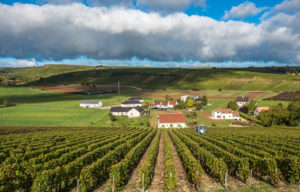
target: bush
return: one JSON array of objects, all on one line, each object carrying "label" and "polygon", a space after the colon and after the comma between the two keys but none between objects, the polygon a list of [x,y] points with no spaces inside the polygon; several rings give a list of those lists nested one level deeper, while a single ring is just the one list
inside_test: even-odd
[{"label": "bush", "polygon": [[110,120],[112,121],[116,121],[117,120],[116,116],[115,116],[111,113],[109,113]]},{"label": "bush", "polygon": [[239,108],[239,107],[236,103],[235,101],[231,101],[227,104],[227,108],[229,108],[233,110],[238,110]]},{"label": "bush", "polygon": [[221,92],[222,90],[222,88],[219,88],[218,91]]}]

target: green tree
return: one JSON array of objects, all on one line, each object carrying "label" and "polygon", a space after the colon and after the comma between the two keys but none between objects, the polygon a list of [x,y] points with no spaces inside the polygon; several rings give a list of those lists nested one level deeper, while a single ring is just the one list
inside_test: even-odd
[{"label": "green tree", "polygon": [[187,106],[190,107],[194,106],[194,102],[195,104],[194,100],[190,99],[188,99],[187,102]]},{"label": "green tree", "polygon": [[233,110],[238,110],[239,108],[239,107],[236,103],[235,101],[231,101],[227,104],[227,108],[229,108]]},{"label": "green tree", "polygon": [[169,95],[165,95],[165,100],[169,100],[170,99]]},{"label": "green tree", "polygon": [[6,106],[9,106],[9,103],[7,99],[5,99],[3,103],[5,107]]},{"label": "green tree", "polygon": [[222,88],[219,88],[218,91],[221,92],[222,92]]},{"label": "green tree", "polygon": [[205,94],[202,98],[202,101],[201,102],[203,106],[207,106],[208,102],[208,100]]},{"label": "green tree", "polygon": [[112,121],[116,121],[118,119],[111,113],[109,113],[110,120]]},{"label": "green tree", "polygon": [[253,114],[256,108],[256,104],[253,100],[249,100],[251,101],[247,104],[248,112],[249,114]]},{"label": "green tree", "polygon": [[201,103],[197,103],[195,104],[196,110],[202,110],[203,109],[203,105]]}]

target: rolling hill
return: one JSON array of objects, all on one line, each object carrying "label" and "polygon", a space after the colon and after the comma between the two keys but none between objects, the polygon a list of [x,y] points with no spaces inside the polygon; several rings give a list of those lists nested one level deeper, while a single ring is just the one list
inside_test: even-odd
[{"label": "rolling hill", "polygon": [[[116,85],[118,80],[124,85],[136,86],[145,89],[174,89],[215,90],[220,88],[224,90],[275,91],[300,91],[300,75],[290,75],[286,73],[286,68],[198,68],[185,69],[167,68],[109,67],[102,67],[100,68],[89,66],[59,65],[47,65],[45,66],[30,68],[18,68],[14,69],[10,68],[4,73],[0,74],[0,78],[6,80],[9,78],[14,79],[19,83],[25,83],[30,85],[63,84],[80,84],[88,82],[91,84],[108,85]],[[294,70],[299,68],[289,68]]]}]

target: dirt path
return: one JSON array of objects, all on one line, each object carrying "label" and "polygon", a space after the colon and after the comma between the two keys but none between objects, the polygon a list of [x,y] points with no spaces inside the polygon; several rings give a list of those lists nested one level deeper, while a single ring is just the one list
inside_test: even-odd
[{"label": "dirt path", "polygon": [[190,182],[188,181],[187,176],[185,171],[181,160],[169,135],[169,140],[171,144],[171,146],[174,162],[176,171],[177,179],[177,184],[176,191],[181,192],[192,192],[196,191],[192,186]]},{"label": "dirt path", "polygon": [[204,172],[203,171],[201,178],[201,183],[199,189],[199,191],[203,192],[207,192],[220,191],[224,189],[223,185],[219,182],[218,182],[213,179],[208,175]]},{"label": "dirt path", "polygon": [[146,191],[151,192],[162,192],[164,187],[164,148],[163,135],[167,133],[164,130],[161,135],[159,146],[159,148],[157,160],[156,164],[155,169],[153,180],[148,190]]},{"label": "dirt path", "polygon": [[[140,192],[143,190],[139,188],[139,176],[141,167],[146,158],[148,153],[149,153],[151,146],[153,145],[154,139],[153,139],[151,143],[143,156],[138,165],[133,172],[130,179],[127,184],[123,192]],[[162,136],[162,134],[160,139],[161,141]]]}]

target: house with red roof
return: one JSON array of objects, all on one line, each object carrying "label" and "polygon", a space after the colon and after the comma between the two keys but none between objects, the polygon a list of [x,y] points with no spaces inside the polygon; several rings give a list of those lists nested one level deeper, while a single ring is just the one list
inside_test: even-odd
[{"label": "house with red roof", "polygon": [[180,111],[178,110],[171,114],[159,114],[158,117],[158,128],[185,128],[186,126],[185,121],[185,117],[183,113]]},{"label": "house with red roof", "polygon": [[239,120],[240,118],[239,112],[235,112],[231,110],[233,109],[214,109],[211,114],[211,118],[214,119],[230,119]]},{"label": "house with red roof", "polygon": [[271,108],[269,107],[257,107],[254,112],[254,115],[257,117],[259,117],[259,114],[262,112],[260,111],[268,110]]},{"label": "house with red roof", "polygon": [[163,100],[153,100],[152,103],[151,108],[158,109],[169,109],[174,108],[174,106],[178,104],[176,100],[169,100],[171,101]]}]

